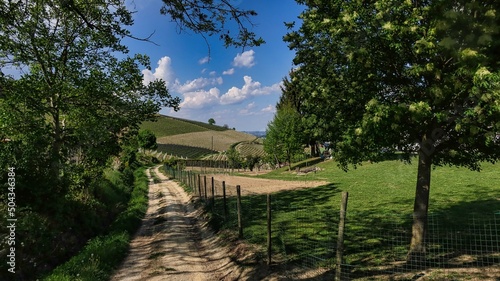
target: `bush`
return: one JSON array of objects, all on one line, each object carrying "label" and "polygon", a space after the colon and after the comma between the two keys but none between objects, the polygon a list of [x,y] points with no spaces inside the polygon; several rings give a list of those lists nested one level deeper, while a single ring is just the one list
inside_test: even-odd
[{"label": "bush", "polygon": [[157,149],[156,137],[154,133],[148,129],[144,129],[139,131],[137,138],[139,147],[146,149]]},{"label": "bush", "polygon": [[[75,256],[65,263],[56,268],[52,273],[43,279],[46,281],[60,281],[87,280],[92,281],[109,280],[113,271],[122,261],[126,257],[128,250],[130,238],[140,225],[143,218],[146,212],[148,203],[147,195],[148,191],[148,179],[144,172],[146,168],[139,168],[134,173],[135,181],[133,190],[126,210],[120,213],[111,226],[109,234],[91,239],[83,249]],[[120,179],[115,176],[111,177],[115,180]]]}]

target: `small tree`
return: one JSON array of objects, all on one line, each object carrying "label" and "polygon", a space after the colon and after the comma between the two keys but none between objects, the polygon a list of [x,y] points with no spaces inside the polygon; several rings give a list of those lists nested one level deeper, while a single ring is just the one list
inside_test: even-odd
[{"label": "small tree", "polygon": [[240,168],[242,161],[240,153],[234,148],[230,148],[227,152],[226,155],[229,163],[229,167],[234,170],[236,168]]},{"label": "small tree", "polygon": [[215,125],[216,123],[216,121],[212,118],[211,117],[208,121],[208,124],[211,125]]},{"label": "small tree", "polygon": [[260,161],[260,157],[258,156],[251,155],[247,155],[245,158],[245,163],[246,169],[247,167],[250,171],[254,171],[253,170],[256,164]]}]

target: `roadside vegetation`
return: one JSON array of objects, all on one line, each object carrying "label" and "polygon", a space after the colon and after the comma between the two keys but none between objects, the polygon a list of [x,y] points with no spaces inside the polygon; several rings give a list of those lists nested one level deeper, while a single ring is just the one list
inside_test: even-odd
[{"label": "roadside vegetation", "polygon": [[119,214],[106,233],[90,239],[82,249],[68,261],[59,266],[46,277],[42,280],[49,281],[66,281],[89,280],[102,281],[109,280],[114,269],[118,267],[125,258],[128,253],[129,245],[131,238],[140,225],[148,206],[147,194],[148,192],[148,179],[145,173],[146,167],[140,167],[134,171],[134,186],[128,202],[126,208]]}]

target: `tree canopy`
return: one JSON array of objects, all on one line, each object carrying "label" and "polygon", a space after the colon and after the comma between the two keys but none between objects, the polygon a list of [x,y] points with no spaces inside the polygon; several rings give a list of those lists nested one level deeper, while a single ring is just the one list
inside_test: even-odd
[{"label": "tree canopy", "polygon": [[290,107],[282,106],[276,113],[273,120],[268,125],[266,131],[266,137],[264,141],[264,149],[267,154],[272,157],[272,160],[278,164],[282,162],[287,162],[290,168],[293,157],[303,151],[305,136],[302,131],[301,118],[297,111]]},{"label": "tree canopy", "polygon": [[20,174],[37,174],[45,180],[33,185],[21,180],[18,189],[27,193],[25,200],[31,199],[40,183],[52,181],[51,188],[40,188],[40,192],[51,194],[54,189],[62,188],[62,182],[72,174],[67,171],[73,165],[78,165],[91,169],[104,166],[111,155],[118,155],[122,141],[137,129],[140,122],[150,119],[164,106],[178,109],[179,99],[171,96],[166,87],[165,82],[158,80],[145,85],[142,78],[141,67],[149,68],[149,58],[143,55],[118,59],[117,54],[127,54],[127,47],[121,44],[121,38],[131,35],[125,27],[132,24],[131,14],[121,0],[93,1],[70,1],[40,0],[36,1],[3,1],[0,5],[0,67],[19,67],[20,78],[5,75],[2,70],[0,82],[0,107],[2,113],[0,117],[0,139],[10,141],[1,143],[1,166],[16,165]]},{"label": "tree canopy", "polygon": [[418,169],[411,254],[424,252],[423,238],[425,233],[432,165],[458,165],[479,171],[482,160],[494,162],[500,160],[500,143],[497,138],[500,131],[500,23],[500,3],[496,1],[395,1],[391,0],[365,1],[315,1],[297,0],[308,7],[301,15],[302,25],[297,30],[292,22],[288,24],[290,31],[284,38],[291,49],[296,51],[294,62],[297,66],[295,76],[301,78],[290,81],[300,90],[303,99],[301,107],[309,122],[323,128],[323,136],[333,142],[337,160],[345,170],[349,164],[359,164],[365,160],[382,160],[382,151],[401,149],[406,160],[410,161],[413,154],[418,153]]}]

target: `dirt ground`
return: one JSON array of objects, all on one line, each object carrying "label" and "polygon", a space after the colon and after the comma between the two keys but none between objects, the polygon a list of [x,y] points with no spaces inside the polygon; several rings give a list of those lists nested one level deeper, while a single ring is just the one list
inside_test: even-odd
[{"label": "dirt ground", "polygon": [[[326,181],[290,181],[256,178],[241,176],[235,176],[224,174],[207,174],[207,178],[214,177],[215,180],[219,182],[225,181],[226,186],[233,186],[240,185],[242,195],[257,194],[263,194],[272,193],[280,191],[289,190],[308,188],[315,187],[323,185],[330,183]],[[228,194],[231,195],[232,193],[230,188]]]},{"label": "dirt ground", "polygon": [[142,225],[130,245],[129,255],[111,279],[112,281],[157,280],[238,280],[242,272],[233,263],[223,247],[214,247],[218,239],[205,227],[197,221],[198,214],[190,203],[190,199],[178,184],[166,178],[156,167],[154,172],[163,182],[156,184],[150,182],[149,199],[148,209]]},{"label": "dirt ground", "polygon": [[149,201],[148,210],[141,226],[130,244],[129,255],[116,271],[111,279],[113,281],[125,281],[146,280],[151,281],[170,280],[288,280],[279,277],[277,273],[270,273],[267,267],[255,257],[256,250],[242,242],[233,240],[233,244],[212,233],[204,221],[200,210],[194,207],[191,199],[177,183],[169,179],[158,171],[159,165],[154,170],[155,174],[161,179],[161,183],[153,183],[150,174],[150,170],[146,170],[150,178]]}]

